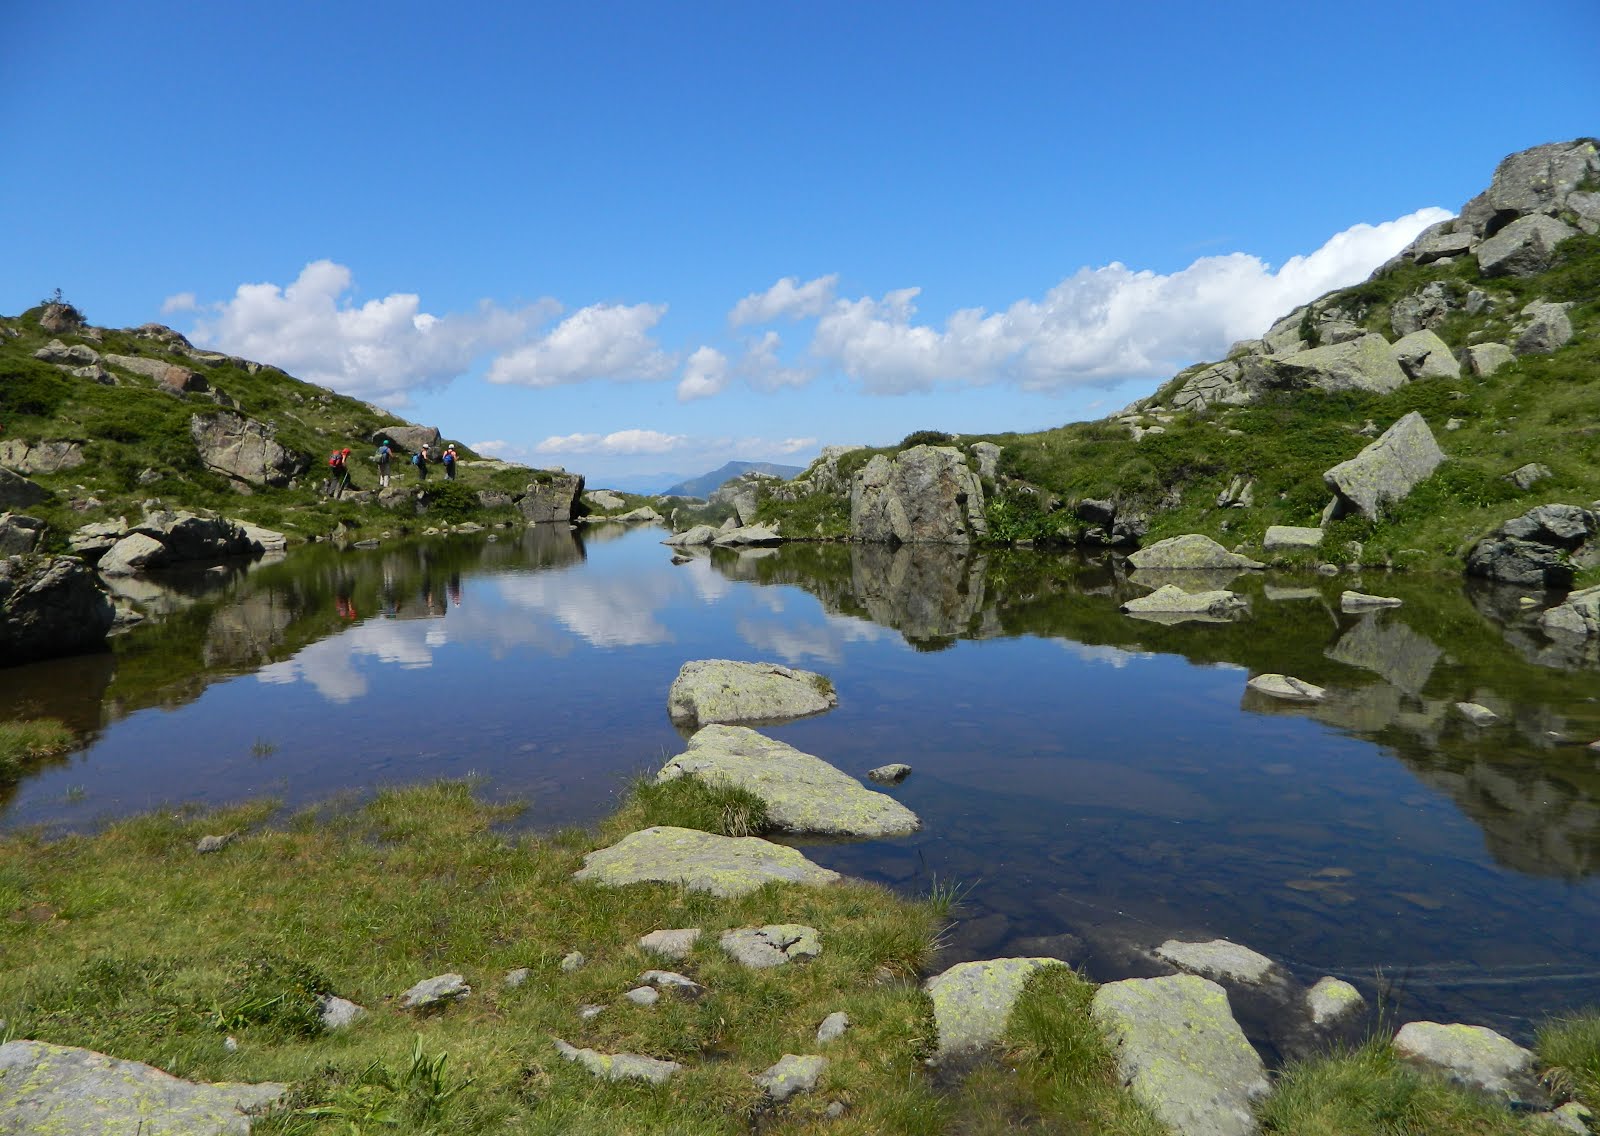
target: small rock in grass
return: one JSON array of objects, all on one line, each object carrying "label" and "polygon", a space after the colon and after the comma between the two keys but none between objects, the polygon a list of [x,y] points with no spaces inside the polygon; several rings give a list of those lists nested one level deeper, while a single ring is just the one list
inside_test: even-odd
[{"label": "small rock in grass", "polygon": [[226,1052],[235,1053],[240,1049],[239,1044],[236,1038],[232,1036],[227,1036],[224,1041],[223,1046]]},{"label": "small rock in grass", "polygon": [[826,1058],[816,1055],[798,1055],[786,1054],[776,1063],[753,1078],[755,1082],[774,1102],[781,1103],[797,1093],[810,1091],[814,1089],[828,1063]]},{"label": "small rock in grass", "polygon": [[801,925],[787,924],[728,930],[720,937],[720,945],[734,960],[747,967],[759,969],[780,966],[799,958],[813,957],[821,953],[820,934],[815,928]]},{"label": "small rock in grass", "polygon": [[1480,704],[1468,702],[1456,702],[1456,709],[1465,717],[1475,725],[1482,726],[1491,724],[1499,720],[1499,715],[1492,710]]},{"label": "small rock in grass", "polygon": [[673,993],[682,998],[696,1000],[707,992],[705,987],[684,975],[675,972],[656,970],[648,970],[641,975],[640,982]]},{"label": "small rock in grass", "polygon": [[912,771],[912,767],[904,763],[890,763],[868,771],[868,777],[875,782],[890,784],[900,784]]},{"label": "small rock in grass", "polygon": [[629,1053],[607,1054],[591,1049],[579,1049],[556,1037],[553,1042],[562,1056],[581,1065],[595,1076],[607,1080],[642,1080],[657,1084],[665,1083],[672,1075],[684,1068],[681,1064]]},{"label": "small rock in grass", "polygon": [[227,847],[234,839],[234,833],[219,835],[207,835],[200,838],[195,847],[197,854],[208,854],[218,852]]},{"label": "small rock in grass", "polygon": [[1327,1025],[1364,1010],[1364,1000],[1354,986],[1329,975],[1320,979],[1307,993],[1306,1000],[1314,1023],[1319,1026]]},{"label": "small rock in grass", "polygon": [[573,972],[583,967],[586,961],[585,957],[581,952],[573,951],[564,956],[559,966],[563,972]]},{"label": "small rock in grass", "polygon": [[660,998],[659,992],[650,986],[643,986],[628,991],[622,996],[637,1005],[646,1006],[654,1005]]},{"label": "small rock in grass", "polygon": [[847,1014],[841,1010],[830,1014],[824,1019],[817,1030],[816,1039],[819,1044],[825,1044],[835,1040],[844,1034],[850,1025],[850,1020]]},{"label": "small rock in grass", "polygon": [[604,1011],[605,1007],[597,1004],[584,1004],[579,1007],[579,1017],[584,1020],[589,1020],[597,1016]]},{"label": "small rock in grass", "polygon": [[442,1006],[451,1002],[463,1000],[471,994],[471,988],[460,974],[448,973],[420,981],[402,995],[402,1007],[406,1009],[427,1009]]},{"label": "small rock in grass", "polygon": [[364,1008],[348,1000],[332,995],[324,994],[318,1000],[318,1009],[320,1021],[325,1029],[334,1030],[348,1027],[368,1012]]},{"label": "small rock in grass", "polygon": [[503,977],[503,986],[512,989],[519,987],[526,982],[531,975],[531,969],[526,967],[511,969]]},{"label": "small rock in grass", "polygon": [[699,928],[656,930],[640,938],[637,943],[642,949],[658,955],[676,960],[687,958],[702,932]]},{"label": "small rock in grass", "polygon": [[827,1119],[838,1119],[844,1116],[847,1110],[843,1102],[837,1101],[832,1101],[826,1108],[824,1114]]}]

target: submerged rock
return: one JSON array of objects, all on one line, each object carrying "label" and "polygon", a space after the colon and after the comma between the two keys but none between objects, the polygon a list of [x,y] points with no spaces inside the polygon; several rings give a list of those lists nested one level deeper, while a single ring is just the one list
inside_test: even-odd
[{"label": "submerged rock", "polygon": [[1457,702],[1455,706],[1458,712],[1465,717],[1475,725],[1482,726],[1491,724],[1499,720],[1499,715],[1489,708],[1477,703],[1469,702]]},{"label": "submerged rock", "polygon": [[657,826],[629,834],[613,845],[585,855],[584,865],[573,878],[612,887],[651,881],[674,883],[722,897],[742,896],[772,881],[817,885],[833,884],[840,879],[839,873],[820,867],[795,850],[754,837],[733,838],[669,826]]},{"label": "submerged rock", "polygon": [[1401,607],[1404,602],[1397,598],[1365,594],[1351,590],[1346,590],[1340,596],[1340,606],[1342,611],[1348,613],[1363,612],[1376,609]]},{"label": "submerged rock", "polygon": [[923,987],[933,1004],[939,1044],[933,1060],[940,1062],[975,1056],[997,1044],[1005,1031],[1014,1005],[1030,976],[1040,968],[1065,965],[1061,960],[1047,957],[1018,957],[960,963],[925,981]]},{"label": "submerged rock", "polygon": [[772,663],[712,659],[684,662],[669,689],[668,708],[670,718],[676,723],[699,724],[778,721],[824,712],[837,706],[838,698],[831,682],[820,674]]},{"label": "submerged rock", "polygon": [[1324,976],[1307,992],[1306,1001],[1313,1023],[1318,1026],[1329,1026],[1365,1010],[1365,1002],[1357,989],[1349,983],[1330,976]]},{"label": "submerged rock", "polygon": [[867,776],[873,781],[886,784],[898,784],[905,780],[913,770],[909,764],[901,763],[892,763],[869,770]]},{"label": "submerged rock", "polygon": [[691,775],[709,783],[729,783],[755,794],[766,804],[769,822],[787,832],[874,837],[909,834],[921,827],[917,815],[891,797],[868,789],[826,761],[741,726],[711,725],[699,730],[689,741],[687,751],[670,759],[656,775],[659,782]]}]

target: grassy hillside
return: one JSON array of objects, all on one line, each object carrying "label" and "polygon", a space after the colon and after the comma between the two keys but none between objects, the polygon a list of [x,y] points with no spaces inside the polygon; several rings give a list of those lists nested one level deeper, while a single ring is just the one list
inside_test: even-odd
[{"label": "grassy hillside", "polygon": [[[336,448],[350,447],[354,483],[363,490],[377,487],[371,433],[404,421],[368,404],[301,381],[273,367],[213,356],[209,363],[190,356],[181,338],[146,329],[81,329],[51,334],[39,326],[43,305],[14,318],[0,318],[0,440],[83,442],[84,464],[54,473],[34,473],[31,479],[52,492],[52,500],[26,509],[50,523],[46,546],[61,547],[70,531],[93,520],[139,515],[142,501],[157,497],[170,507],[212,509],[297,536],[398,526],[399,517],[372,504],[328,500],[320,494],[327,455]],[[305,471],[290,488],[254,487],[247,496],[228,478],[203,466],[190,432],[190,418],[235,404],[239,414],[274,426],[278,442],[304,459]],[[107,385],[34,358],[34,353],[53,340],[86,346],[100,355],[119,354],[174,363],[200,373],[211,391],[173,394],[152,379],[115,368],[117,385]],[[441,470],[433,470],[428,485],[437,495],[431,506],[439,521],[511,519],[510,506],[485,511],[478,502],[478,490],[521,491],[534,477],[530,470],[463,466],[456,485],[446,489]],[[395,484],[413,484],[417,477],[401,456],[392,466]],[[458,441],[457,449],[466,463],[479,457]]]},{"label": "grassy hillside", "polygon": [[[1347,541],[1362,542],[1361,561],[1403,567],[1459,570],[1465,551],[1477,537],[1530,507],[1552,501],[1586,504],[1600,498],[1600,236],[1577,236],[1560,244],[1551,270],[1530,278],[1481,278],[1472,256],[1423,266],[1407,264],[1316,302],[1357,314],[1363,327],[1395,340],[1390,311],[1396,301],[1435,281],[1459,298],[1476,289],[1488,298],[1475,314],[1456,310],[1434,331],[1455,351],[1480,342],[1511,342],[1522,307],[1535,299],[1569,303],[1574,338],[1550,355],[1526,355],[1490,376],[1414,380],[1391,394],[1276,391],[1251,404],[1191,412],[1166,409],[1174,392],[1204,364],[1188,369],[1121,415],[1035,433],[947,436],[965,450],[981,440],[1003,447],[996,478],[985,486],[992,540],[1075,543],[1086,526],[1072,507],[1084,499],[1111,499],[1123,511],[1147,512],[1152,523],[1146,542],[1185,532],[1202,532],[1228,545],[1257,549],[1268,525],[1315,525],[1331,494],[1322,481],[1323,471],[1357,454],[1379,432],[1413,409],[1424,415],[1448,461],[1376,524],[1354,515],[1329,524],[1322,554],[1343,563]],[[764,503],[764,519],[781,521],[787,534],[837,538],[848,536],[849,511],[845,493]],[[891,453],[931,438],[922,430],[894,448],[853,451],[838,463],[843,483],[875,453]],[[1219,509],[1216,499],[1237,476],[1255,480],[1253,506]],[[1523,491],[1504,476],[1530,461],[1547,465],[1553,475]],[[1134,438],[1133,418],[1163,431]]]}]

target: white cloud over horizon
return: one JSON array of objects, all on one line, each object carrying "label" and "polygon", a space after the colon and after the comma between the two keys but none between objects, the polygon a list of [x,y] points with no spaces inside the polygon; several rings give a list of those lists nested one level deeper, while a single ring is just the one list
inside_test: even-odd
[{"label": "white cloud over horizon", "polygon": [[675,362],[649,334],[667,312],[667,304],[642,303],[633,305],[594,304],[578,310],[534,342],[523,344],[495,358],[486,376],[489,382],[541,388],[600,379],[616,381],[647,381],[664,377]]},{"label": "white cloud over horizon", "polygon": [[645,429],[627,429],[606,434],[582,433],[547,437],[533,447],[534,452],[549,454],[598,454],[621,455],[660,454],[683,448],[691,440],[686,436]]},{"label": "white cloud over horizon", "polygon": [[676,397],[682,402],[714,396],[726,388],[729,378],[727,355],[716,349],[708,346],[702,346],[691,353],[685,364],[683,375],[676,389]]}]

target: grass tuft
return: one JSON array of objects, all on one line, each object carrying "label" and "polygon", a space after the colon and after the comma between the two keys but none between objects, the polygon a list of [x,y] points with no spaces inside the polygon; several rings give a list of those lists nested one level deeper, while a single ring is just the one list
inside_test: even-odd
[{"label": "grass tuft", "polygon": [[67,751],[75,742],[74,734],[63,723],[54,719],[35,719],[0,722],[0,782],[14,779],[33,761]]}]

